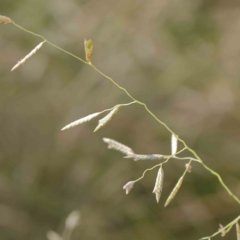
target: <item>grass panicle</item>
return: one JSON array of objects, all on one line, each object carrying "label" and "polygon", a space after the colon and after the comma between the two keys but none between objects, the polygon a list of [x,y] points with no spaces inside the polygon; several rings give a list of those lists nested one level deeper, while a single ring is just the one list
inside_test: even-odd
[{"label": "grass panicle", "polygon": [[[162,172],[162,180],[163,178],[162,164],[167,163],[170,158],[173,158],[181,160],[191,159],[189,163],[183,176],[179,180],[177,184],[170,195],[175,195],[171,197],[173,198],[177,193],[173,194],[174,190],[176,193],[182,184],[182,180],[187,171],[190,171],[191,161],[196,161],[201,164],[204,168],[217,178],[219,182],[222,186],[233,199],[240,205],[240,199],[234,194],[232,192],[225,183],[220,175],[212,169],[207,166],[193,149],[189,147],[185,141],[177,136],[171,128],[165,123],[158,118],[148,107],[145,103],[140,101],[136,99],[129,93],[127,89],[126,89],[120,85],[110,77],[101,71],[91,63],[92,53],[93,49],[93,45],[91,40],[85,40],[84,44],[85,46],[86,57],[86,61],[72,53],[65,50],[49,41],[41,35],[28,30],[17,24],[10,19],[4,16],[0,16],[0,23],[5,24],[11,23],[20,29],[26,32],[42,39],[49,44],[59,50],[86,64],[90,65],[95,71],[108,80],[127,95],[131,99],[136,103],[144,107],[147,112],[160,124],[167,130],[172,134],[172,147],[171,149],[172,155],[167,158],[163,163],[156,165],[151,168],[145,170],[142,176],[138,179],[133,182],[141,180],[144,176],[147,171],[151,171],[157,167],[160,167],[159,171]],[[188,150],[187,151],[194,156],[185,158],[176,157],[177,145],[178,140],[184,145],[184,150]],[[240,215],[237,218],[224,227],[224,231],[228,232],[232,227],[240,218]],[[101,119],[98,126],[95,130],[96,131],[103,126],[108,122],[106,117],[110,114],[111,118],[115,113],[111,116],[110,112],[105,118]],[[213,234],[209,237],[205,237],[201,239],[209,239],[221,233],[221,231],[217,231],[217,232]],[[25,61],[21,60],[17,65],[21,64]],[[16,69],[15,65],[12,70]],[[156,191],[158,191],[158,188],[154,189]],[[157,200],[159,202],[160,195]],[[178,188],[176,192],[175,188]],[[165,205],[166,206],[168,199]],[[26,60],[26,55],[25,60]]]}]

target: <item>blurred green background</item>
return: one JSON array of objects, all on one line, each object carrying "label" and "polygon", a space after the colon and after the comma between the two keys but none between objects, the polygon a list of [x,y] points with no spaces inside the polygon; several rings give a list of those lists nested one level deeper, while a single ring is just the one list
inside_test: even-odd
[{"label": "blurred green background", "polygon": [[[184,169],[185,163],[172,159],[164,168],[165,175],[163,194],[158,205],[152,192],[158,170],[148,172],[143,180],[136,184],[130,194],[126,195],[122,188],[128,181],[138,178],[146,168],[153,166],[154,162],[135,162],[130,159],[123,159],[121,153],[108,149],[102,138],[107,136],[131,147],[138,153],[152,153],[169,154],[171,135],[148,114],[143,107],[136,105],[122,108],[107,126],[95,133],[93,131],[97,124],[97,119],[66,131],[59,131],[63,126],[86,115],[112,107],[119,103],[127,103],[132,101],[122,92],[88,66],[61,52],[47,44],[23,66],[10,73],[11,68],[42,40],[24,32],[12,25],[0,25],[0,32],[0,240],[45,240],[47,231],[52,230],[61,233],[66,218],[70,212],[76,209],[81,211],[81,225],[75,230],[72,239],[126,240],[194,240],[216,232],[220,223],[225,225],[239,215],[239,206],[226,192],[215,177],[198,164],[193,164],[192,173],[187,175],[177,196],[166,209],[162,206]],[[52,42],[73,53],[84,58],[84,38],[91,38],[94,44],[93,63],[127,89],[136,98],[146,103],[155,114],[166,123],[198,153],[205,163],[219,173],[233,192],[240,197],[239,173],[240,139],[240,67],[240,2],[236,0],[223,1],[209,0],[137,0],[133,1],[89,0],[1,0],[0,14],[8,16],[23,27],[43,35]],[[224,239],[236,239],[234,229]]]}]

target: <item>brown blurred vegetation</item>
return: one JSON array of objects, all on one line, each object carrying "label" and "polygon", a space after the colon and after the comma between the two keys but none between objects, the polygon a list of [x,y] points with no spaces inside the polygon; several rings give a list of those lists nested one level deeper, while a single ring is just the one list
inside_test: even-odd
[{"label": "brown blurred vegetation", "polygon": [[[188,240],[197,239],[217,231],[219,223],[226,224],[239,214],[239,206],[224,190],[215,177],[206,172],[200,164],[194,164],[192,173],[187,175],[180,191],[168,208],[163,207],[164,201],[184,169],[184,163],[173,160],[166,164],[163,194],[158,205],[152,192],[157,171],[148,172],[145,178],[137,184],[127,197],[122,189],[123,184],[139,177],[146,168],[152,166],[153,162],[134,162],[128,159],[123,159],[121,154],[107,149],[101,138],[108,137],[130,146],[139,153],[170,154],[170,134],[139,106],[133,105],[121,109],[115,118],[104,128],[93,134],[97,119],[61,133],[61,128],[72,121],[84,116],[113,106],[117,104],[130,102],[127,96],[88,66],[46,44],[40,51],[23,66],[13,72],[9,72],[13,65],[34,48],[41,40],[10,25],[1,26],[0,31],[0,240],[35,240],[46,239],[46,232],[51,229],[60,232],[63,227],[66,216],[75,208],[81,211],[82,225],[76,230],[72,239],[120,240],[124,239],[153,240]],[[50,41],[84,58],[83,38],[92,38],[94,46],[93,63],[127,89],[138,99],[145,102],[154,113],[177,133],[201,156],[205,163],[218,172],[236,195],[240,196],[239,176],[240,134],[240,83],[240,2],[236,0],[223,1],[209,0],[137,0],[133,1],[59,0],[1,0],[1,15],[10,16],[16,23],[45,36]],[[233,229],[225,239],[236,239]]]}]

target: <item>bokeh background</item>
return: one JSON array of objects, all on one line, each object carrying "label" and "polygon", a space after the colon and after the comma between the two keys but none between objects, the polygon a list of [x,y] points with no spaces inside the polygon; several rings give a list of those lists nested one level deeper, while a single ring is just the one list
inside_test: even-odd
[{"label": "bokeh background", "polygon": [[[121,153],[108,149],[102,138],[107,136],[131,147],[138,153],[152,153],[169,154],[171,135],[148,114],[143,107],[136,105],[122,108],[107,126],[95,133],[93,131],[97,124],[97,119],[66,131],[59,131],[63,126],[77,119],[120,103],[127,103],[132,101],[122,92],[88,66],[61,52],[47,44],[23,66],[11,73],[10,69],[42,40],[24,32],[12,25],[0,25],[0,240],[46,240],[46,233],[51,230],[61,233],[67,216],[72,210],[81,210],[81,225],[74,231],[72,239],[123,240],[158,240],[189,240],[198,239],[216,232],[220,224],[226,224],[239,215],[239,206],[226,192],[215,177],[198,164],[193,164],[192,173],[187,175],[177,196],[167,209],[162,206],[184,169],[185,162],[171,160],[164,168],[165,175],[163,193],[158,205],[152,192],[158,170],[149,171],[143,180],[136,184],[130,194],[126,195],[122,188],[128,181],[138,178],[146,168],[153,166],[154,162],[135,162],[130,159],[123,159]],[[240,2],[236,0],[147,0],[98,1],[94,0],[1,0],[0,14],[11,17],[14,21],[28,29],[43,35],[52,42],[73,53],[84,58],[83,38],[92,38],[94,45],[93,63],[127,89],[136,98],[146,103],[155,114],[166,123],[198,153],[205,163],[219,173],[232,191],[240,197],[239,173],[240,139],[240,66]],[[224,239],[236,239],[234,229]]]}]

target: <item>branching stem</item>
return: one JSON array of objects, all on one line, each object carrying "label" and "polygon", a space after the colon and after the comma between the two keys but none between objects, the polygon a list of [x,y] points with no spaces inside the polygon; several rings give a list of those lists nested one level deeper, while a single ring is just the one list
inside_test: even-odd
[{"label": "branching stem", "polygon": [[[175,158],[175,155],[171,155],[169,156],[168,156],[166,160],[163,162],[152,167],[153,168],[146,169],[143,173],[141,177],[133,181],[134,182],[136,183],[137,182],[144,178],[144,177],[146,173],[147,172],[152,170],[158,167],[159,167],[164,164],[168,162],[171,158]],[[182,152],[186,149],[186,147],[184,148],[175,154],[178,154]]]},{"label": "branching stem", "polygon": [[[176,135],[172,129],[166,124],[159,119],[148,107],[146,104],[134,98],[125,88],[121,86],[110,77],[105,74],[102,72],[90,62],[89,63],[81,58],[61,48],[49,41],[47,39],[40,35],[26,29],[19,25],[14,22],[13,23],[14,25],[20,29],[26,32],[42,39],[52,46],[65,53],[90,66],[91,67],[97,72],[104,77],[110,81],[118,88],[124,92],[125,92],[127,96],[133,100],[135,104],[136,103],[143,106],[146,110],[156,121],[162,125],[171,133],[175,135]],[[202,160],[193,149],[190,148],[183,139],[179,138],[178,139],[179,141],[183,143],[184,147],[191,153],[192,153],[195,158],[193,158],[189,157],[190,161],[196,161],[200,163],[205,169],[218,178],[219,182],[232,198],[239,204],[240,204],[240,199],[235,195],[230,190],[223,181],[220,175],[205,164],[204,164]],[[181,160],[188,159],[186,158],[179,158],[173,155],[168,157],[168,159],[164,162],[144,171],[143,175],[139,179],[135,180],[135,182],[141,180],[144,176],[146,172],[154,169],[155,168],[160,166],[165,163],[171,158],[173,158]],[[225,225],[224,229],[230,230],[234,223],[235,224],[240,218],[240,216],[234,220],[226,226]],[[202,238],[202,240],[206,239],[210,239],[218,234],[222,231],[218,231],[211,236],[209,237]]]}]

